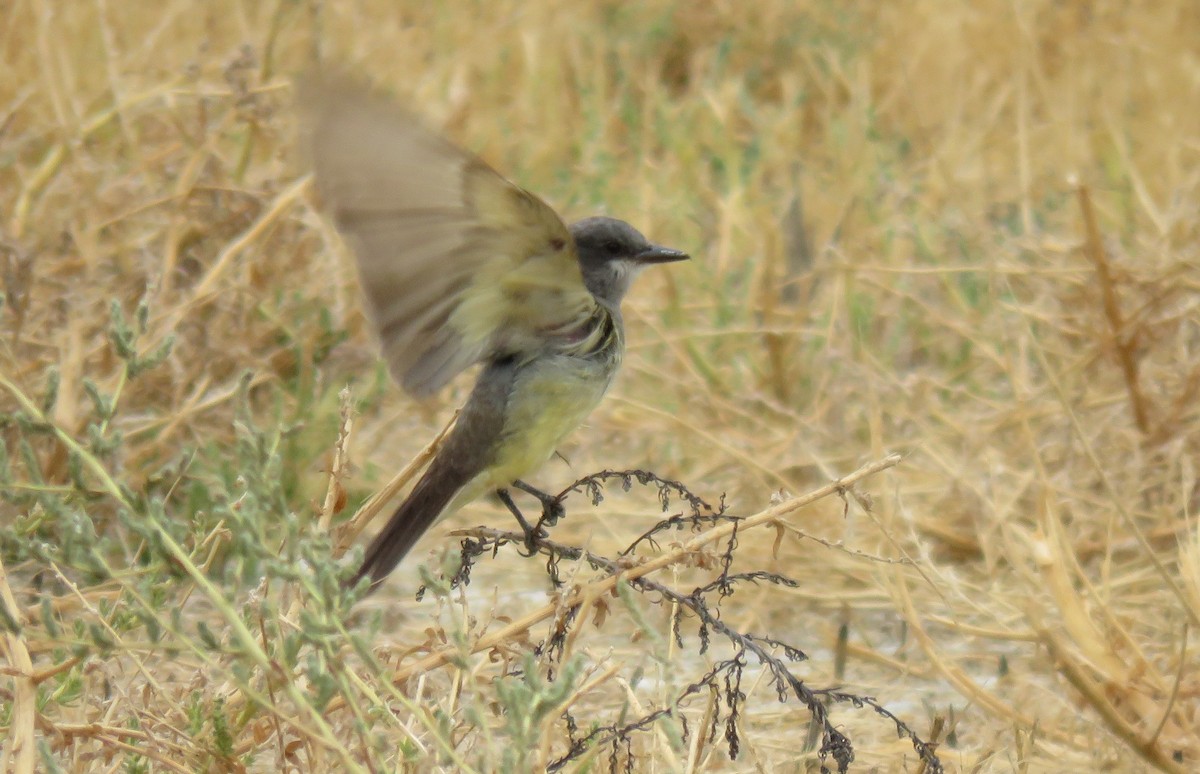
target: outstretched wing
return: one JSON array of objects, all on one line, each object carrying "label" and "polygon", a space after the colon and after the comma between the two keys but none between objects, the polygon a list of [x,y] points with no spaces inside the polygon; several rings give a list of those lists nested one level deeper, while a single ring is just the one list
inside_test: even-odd
[{"label": "outstretched wing", "polygon": [[559,216],[540,199],[503,178],[480,159],[432,131],[411,113],[345,81],[313,80],[302,85],[299,92],[318,191],[355,254],[369,311],[393,377],[408,391],[419,396],[431,394],[464,369],[482,359],[531,352],[543,346],[547,335],[564,332],[588,319],[597,303],[585,287],[571,236]]}]

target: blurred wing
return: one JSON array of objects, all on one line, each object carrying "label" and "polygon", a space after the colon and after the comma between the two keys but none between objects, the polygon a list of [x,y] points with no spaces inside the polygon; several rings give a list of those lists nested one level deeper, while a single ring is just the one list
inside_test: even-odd
[{"label": "blurred wing", "polygon": [[414,395],[429,395],[477,360],[532,351],[542,347],[548,335],[564,333],[586,320],[597,304],[585,286],[569,232],[557,214],[539,198],[505,180],[481,160],[426,128],[415,116],[351,83],[323,81],[303,84],[300,93],[318,191],[355,254],[369,312],[394,378]]}]

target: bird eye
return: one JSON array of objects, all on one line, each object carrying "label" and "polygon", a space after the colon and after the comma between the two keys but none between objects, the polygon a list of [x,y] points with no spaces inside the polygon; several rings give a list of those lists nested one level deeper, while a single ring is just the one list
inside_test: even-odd
[{"label": "bird eye", "polygon": [[621,249],[620,244],[614,240],[609,240],[604,245],[605,250],[611,255],[615,255],[619,253]]}]

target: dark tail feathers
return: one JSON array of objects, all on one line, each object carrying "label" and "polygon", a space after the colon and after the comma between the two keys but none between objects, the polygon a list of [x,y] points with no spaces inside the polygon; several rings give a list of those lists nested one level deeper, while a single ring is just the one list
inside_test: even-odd
[{"label": "dark tail feathers", "polygon": [[351,588],[366,576],[371,579],[372,591],[379,586],[404,557],[425,531],[433,524],[465,482],[451,470],[447,470],[435,459],[404,502],[399,506],[383,529],[368,546],[361,565],[347,584]]}]

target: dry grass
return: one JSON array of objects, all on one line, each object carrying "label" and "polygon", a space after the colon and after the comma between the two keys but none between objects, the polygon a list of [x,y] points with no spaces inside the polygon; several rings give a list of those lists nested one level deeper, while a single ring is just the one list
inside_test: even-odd
[{"label": "dry grass", "polygon": [[[471,586],[413,598],[419,562],[457,542],[447,531],[509,518],[485,502],[436,527],[383,591],[348,618],[337,605],[333,528],[435,436],[465,393],[461,382],[434,406],[415,406],[386,383],[364,328],[349,260],[312,203],[295,159],[289,77],[320,57],[408,97],[457,137],[572,217],[608,211],[697,260],[645,276],[629,305],[631,355],[616,392],[537,480],[551,488],[603,467],[647,467],[746,517],[780,503],[738,537],[733,570],[782,573],[797,586],[745,586],[719,604],[726,624],[793,644],[811,657],[793,668],[807,686],[872,696],[938,749],[948,771],[1194,771],[1200,762],[1196,628],[1200,620],[1200,399],[1200,7],[1190,0],[1075,1],[731,4],[498,2],[465,6],[411,3],[62,3],[16,0],[0,28],[0,322],[0,457],[1,769],[16,771],[458,770],[538,769],[567,751],[566,708],[579,725],[628,723],[666,704],[733,650],[721,640],[701,656],[693,621],[675,643],[665,597],[620,592],[595,569],[564,562],[570,592],[550,594],[543,563],[506,550],[476,566]],[[729,760],[722,692],[703,689],[682,705],[690,734],[671,718],[569,762],[566,769],[639,771],[801,771],[815,762],[804,705],[778,702],[765,672],[749,658],[738,720],[740,756]],[[594,509],[575,498],[552,537],[611,556],[660,518],[654,491],[636,487]],[[855,770],[916,771],[914,746],[872,710],[832,703],[831,720],[855,745]],[[690,534],[661,541],[657,581],[685,594],[720,573],[723,544],[701,550]],[[893,451],[901,464],[812,503],[792,500]],[[527,655],[559,625],[570,601],[583,605],[559,658]],[[352,384],[353,412],[337,395]]]}]

